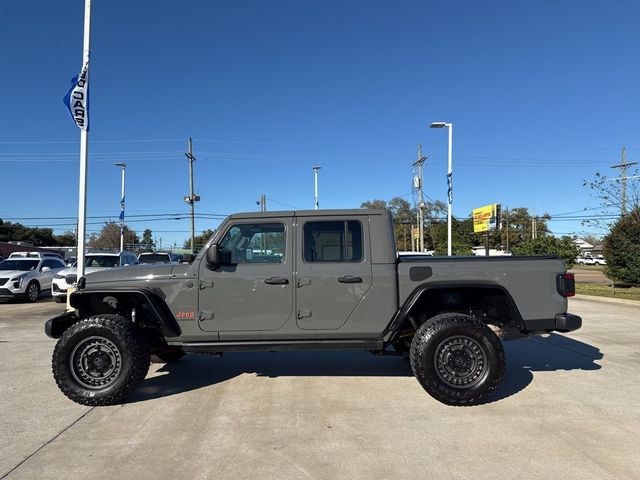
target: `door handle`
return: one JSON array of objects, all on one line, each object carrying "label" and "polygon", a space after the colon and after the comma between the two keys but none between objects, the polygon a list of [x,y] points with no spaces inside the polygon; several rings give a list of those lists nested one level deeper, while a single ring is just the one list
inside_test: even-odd
[{"label": "door handle", "polygon": [[351,284],[352,283],[362,283],[362,278],[360,277],[356,277],[349,275],[345,276],[344,276],[337,278],[338,282],[343,283]]},{"label": "door handle", "polygon": [[264,280],[264,283],[270,285],[285,285],[289,284],[289,280],[287,278],[277,277],[271,277]]}]

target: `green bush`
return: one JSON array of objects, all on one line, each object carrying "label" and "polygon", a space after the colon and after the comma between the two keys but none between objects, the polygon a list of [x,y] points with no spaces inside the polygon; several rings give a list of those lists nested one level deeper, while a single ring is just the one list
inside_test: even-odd
[{"label": "green bush", "polygon": [[560,239],[549,235],[527,240],[519,245],[512,247],[511,252],[516,255],[556,255],[563,259],[567,267],[570,268],[574,265],[576,257],[579,255],[579,249],[573,243],[571,237],[565,236]]},{"label": "green bush", "polygon": [[613,281],[635,284],[640,284],[640,223],[635,219],[639,218],[640,208],[636,211],[632,212],[620,218],[613,226],[609,234],[604,238],[603,251],[607,264],[606,273]]}]

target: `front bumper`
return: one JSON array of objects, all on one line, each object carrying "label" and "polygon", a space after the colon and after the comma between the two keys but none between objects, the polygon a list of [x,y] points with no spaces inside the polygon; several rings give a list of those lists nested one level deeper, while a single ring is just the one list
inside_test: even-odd
[{"label": "front bumper", "polygon": [[26,292],[25,291],[26,285],[28,282],[23,281],[18,288],[15,287],[15,283],[19,282],[9,282],[8,279],[5,283],[4,281],[1,287],[0,285],[0,299],[11,299],[24,297]]},{"label": "front bumper", "polygon": [[52,281],[51,294],[55,297],[67,297],[67,290],[69,286],[64,278],[61,279],[53,277],[55,278]]},{"label": "front bumper", "polygon": [[24,292],[19,292],[17,293],[13,291],[6,288],[1,288],[0,286],[0,299],[13,299],[18,298],[22,296],[24,296]]},{"label": "front bumper", "polygon": [[576,315],[568,313],[561,314],[556,314],[554,318],[550,319],[541,319],[525,321],[526,328],[526,332],[549,332],[556,331],[564,333],[577,330],[582,327],[582,318]]}]

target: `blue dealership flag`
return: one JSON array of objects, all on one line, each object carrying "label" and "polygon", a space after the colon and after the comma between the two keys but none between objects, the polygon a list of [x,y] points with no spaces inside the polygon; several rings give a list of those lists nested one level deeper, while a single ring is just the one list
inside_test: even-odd
[{"label": "blue dealership flag", "polygon": [[447,176],[448,192],[448,203],[451,204],[452,202],[453,191],[452,180],[452,173],[448,173]]},{"label": "blue dealership flag", "polygon": [[122,223],[123,220],[124,222],[125,214],[124,210],[121,210],[119,217],[119,219]]},{"label": "blue dealership flag", "polygon": [[72,78],[70,89],[64,98],[64,102],[72,118],[78,127],[85,131],[89,131],[89,123],[88,112],[89,108],[88,95],[88,61],[84,65],[80,74]]}]

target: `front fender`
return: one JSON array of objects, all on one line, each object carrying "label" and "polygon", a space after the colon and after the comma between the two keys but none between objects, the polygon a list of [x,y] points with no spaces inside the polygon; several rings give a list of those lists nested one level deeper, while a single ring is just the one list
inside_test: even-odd
[{"label": "front fender", "polygon": [[[140,320],[160,329],[164,338],[181,336],[181,329],[164,299],[164,295],[161,290],[152,288],[110,288],[112,289],[80,290],[72,293],[70,297],[70,305],[80,312],[79,316],[83,318],[102,313],[130,313],[130,309],[135,309]],[[116,305],[102,301],[108,297],[117,301]]]},{"label": "front fender", "polygon": [[45,332],[48,337],[55,339],[60,338],[64,331],[79,320],[74,311],[69,311],[71,312],[66,312],[50,319],[45,323]]}]

